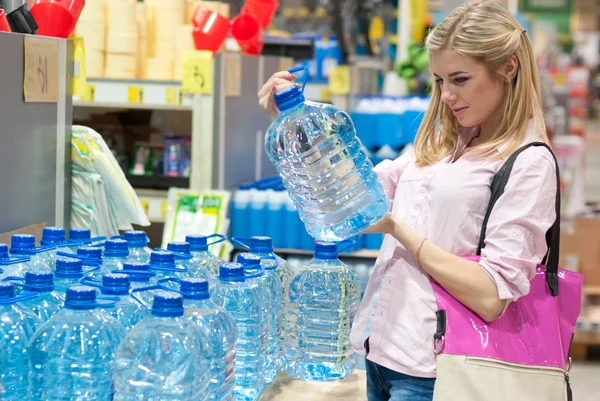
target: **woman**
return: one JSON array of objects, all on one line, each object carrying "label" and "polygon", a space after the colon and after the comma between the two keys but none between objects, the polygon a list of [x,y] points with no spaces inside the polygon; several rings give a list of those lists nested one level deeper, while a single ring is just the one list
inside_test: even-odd
[{"label": "woman", "polygon": [[[510,303],[527,294],[537,265],[548,251],[544,236],[555,220],[556,172],[553,156],[545,147],[528,148],[517,158],[504,193],[495,205],[487,227],[485,245],[479,263],[463,259],[458,255],[475,255],[482,223],[490,197],[490,185],[494,175],[511,153],[525,144],[536,141],[548,142],[543,121],[539,79],[531,44],[527,34],[504,7],[493,1],[469,3],[457,8],[429,34],[426,44],[430,53],[430,67],[435,80],[430,104],[418,133],[414,150],[393,161],[382,162],[375,169],[392,203],[390,212],[368,231],[385,233],[385,239],[353,326],[351,339],[354,349],[367,357],[367,389],[369,401],[412,401],[431,400],[436,376],[436,358],[432,349],[432,339],[436,329],[436,302],[430,279],[435,279],[445,290],[488,322],[496,320]],[[294,77],[286,72],[278,72],[268,81],[259,93],[261,107],[274,113],[273,94],[293,83]]]}]

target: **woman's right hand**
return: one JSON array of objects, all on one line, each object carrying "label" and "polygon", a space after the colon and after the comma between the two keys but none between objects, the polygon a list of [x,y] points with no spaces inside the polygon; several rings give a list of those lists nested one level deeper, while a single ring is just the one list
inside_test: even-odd
[{"label": "woman's right hand", "polygon": [[279,92],[295,84],[296,76],[288,71],[281,71],[276,73],[264,84],[262,88],[258,93],[259,104],[263,109],[271,115],[275,115],[279,113],[274,101],[274,95]]}]

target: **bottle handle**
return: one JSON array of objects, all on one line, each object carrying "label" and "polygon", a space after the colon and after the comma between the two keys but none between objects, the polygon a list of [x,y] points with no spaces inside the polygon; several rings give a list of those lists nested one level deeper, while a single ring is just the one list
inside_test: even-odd
[{"label": "bottle handle", "polygon": [[213,243],[207,243],[207,247],[208,245],[209,247],[218,243],[224,242],[227,238],[226,236],[221,234],[216,233],[205,237],[208,239],[206,240],[213,238],[218,238],[217,240],[212,242]]},{"label": "bottle handle", "polygon": [[292,68],[293,69],[288,70],[288,72],[293,74],[293,73],[297,72],[302,71],[304,72],[301,85],[301,90],[303,94],[307,83],[307,81],[309,76],[309,72],[308,67],[305,63],[304,65]]},{"label": "bottle handle", "polygon": [[139,270],[140,271],[134,270],[130,270],[128,271],[116,269],[111,271],[111,273],[120,274],[124,274],[135,277],[141,277],[150,279],[151,278],[155,276],[156,274],[152,272]]},{"label": "bottle handle", "polygon": [[231,240],[233,244],[239,246],[244,249],[248,250],[250,249],[250,245],[247,245],[250,243],[251,239],[252,238],[238,237],[232,237]]},{"label": "bottle handle", "polygon": [[83,285],[95,287],[101,289],[102,289],[102,281],[100,280],[94,279],[88,276],[86,276],[80,280],[80,283]]},{"label": "bottle handle", "polygon": [[0,305],[8,305],[27,300],[32,299],[37,297],[37,293],[22,293],[20,294],[15,296],[11,298],[4,299],[0,299]]},{"label": "bottle handle", "polygon": [[61,251],[59,251],[58,253],[57,251],[57,256],[72,258],[78,259],[82,261],[86,266],[94,266],[99,265],[102,263],[97,259],[91,258],[87,256],[82,256],[72,253],[65,252]]},{"label": "bottle handle", "polygon": [[131,289],[129,292],[130,296],[138,303],[147,310],[150,311],[152,308],[145,303],[137,294],[137,293],[160,289],[160,288],[157,284],[153,285]]},{"label": "bottle handle", "polygon": [[181,281],[179,278],[175,277],[169,277],[161,279],[160,279],[156,281],[156,286],[160,289],[165,291],[169,291],[178,293],[182,295],[186,295],[187,294],[179,290],[164,285],[164,283],[170,282],[174,282],[180,285],[181,285]]},{"label": "bottle handle", "polygon": [[47,290],[52,291],[54,287],[54,285],[43,286],[44,287],[40,286],[37,287],[26,284],[26,282],[25,278],[16,276],[8,276],[1,280],[3,281],[12,282],[13,285],[23,288],[24,291]]},{"label": "bottle handle", "polygon": [[355,245],[357,241],[352,239],[347,239],[337,243],[337,248],[338,248],[336,253],[338,254],[350,249],[351,248]]},{"label": "bottle handle", "polygon": [[100,295],[96,297],[96,301],[95,304],[99,307],[112,307],[116,305],[119,301],[121,299],[118,297],[114,297],[108,296]]}]

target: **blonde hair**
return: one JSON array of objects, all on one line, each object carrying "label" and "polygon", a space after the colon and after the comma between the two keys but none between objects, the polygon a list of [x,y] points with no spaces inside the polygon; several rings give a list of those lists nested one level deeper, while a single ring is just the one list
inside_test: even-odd
[{"label": "blonde hair", "polygon": [[[512,153],[524,140],[530,119],[533,119],[536,129],[541,130],[543,140],[548,143],[543,116],[539,77],[531,43],[526,33],[505,7],[494,0],[470,2],[457,8],[428,34],[426,45],[429,51],[448,49],[472,58],[486,66],[489,71],[493,73],[501,67],[514,55],[518,61],[518,70],[514,80],[505,82],[506,91],[503,118],[491,140],[474,148],[473,156],[477,158],[494,158],[495,149],[506,143],[510,144],[501,156]],[[416,163],[420,166],[431,165],[452,153],[456,146],[460,127],[449,106],[441,102],[441,91],[438,85],[433,85],[431,101],[415,140],[415,151]]]}]

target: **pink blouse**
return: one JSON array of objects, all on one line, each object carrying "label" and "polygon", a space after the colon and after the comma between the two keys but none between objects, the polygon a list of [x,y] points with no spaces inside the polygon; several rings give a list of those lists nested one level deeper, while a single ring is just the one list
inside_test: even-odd
[{"label": "pink blouse", "polygon": [[[390,235],[386,235],[352,329],[351,340],[354,350],[365,356],[364,343],[368,337],[370,350],[367,359],[395,371],[416,377],[435,377],[436,361],[432,346],[436,325],[436,301],[429,277],[418,265],[404,247]],[[439,247],[455,255],[472,255],[476,253],[482,222],[489,202],[491,180],[506,160],[477,160],[470,158],[468,152],[457,160],[451,155],[433,165],[421,168],[414,164],[414,154],[407,153],[393,161],[384,161],[375,167],[386,193],[392,201],[391,211]],[[541,262],[547,250],[545,235],[555,220],[556,172],[552,155],[544,147],[532,147],[523,152],[516,160],[504,192],[495,205],[488,223],[485,244],[479,264],[496,284],[500,298],[513,301],[527,294],[537,265]],[[461,130],[455,154],[462,152],[471,140],[478,135],[478,128]],[[531,124],[524,144],[540,140],[540,134]]]}]

